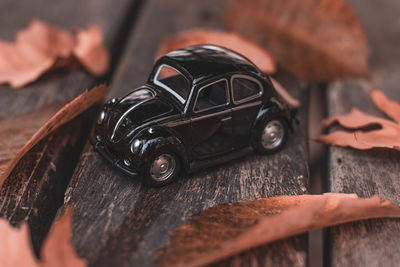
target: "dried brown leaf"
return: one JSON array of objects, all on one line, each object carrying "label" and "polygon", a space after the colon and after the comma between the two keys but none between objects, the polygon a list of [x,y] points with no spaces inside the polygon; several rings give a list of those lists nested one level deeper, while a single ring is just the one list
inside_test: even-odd
[{"label": "dried brown leaf", "polygon": [[276,91],[286,102],[288,104],[292,107],[296,108],[300,107],[301,103],[299,100],[290,95],[290,94],[278,81],[273,78],[271,78],[271,80]]},{"label": "dried brown leaf", "polygon": [[400,123],[400,104],[387,98],[388,97],[379,90],[373,89],[370,92],[371,97],[374,103],[378,108],[384,112],[390,117],[397,122]]},{"label": "dried brown leaf", "polygon": [[38,20],[33,20],[26,29],[21,30],[17,33],[15,43],[6,42],[0,41],[0,83],[9,83],[13,87],[20,87],[37,79],[41,74],[47,70],[53,65],[57,58],[65,58],[69,57],[74,46],[74,40],[71,34],[64,30],[50,25]]},{"label": "dried brown leaf", "polygon": [[0,121],[0,187],[6,178],[7,178],[18,162],[33,146],[60,126],[71,120],[87,109],[95,103],[100,101],[103,97],[107,88],[105,85],[95,86],[92,90],[83,93],[70,102],[63,106],[59,105],[52,105],[30,113],[19,116],[15,118],[5,119]]},{"label": "dried brown leaf", "polygon": [[367,59],[369,55],[369,51],[363,31],[357,18],[348,5],[342,0],[306,0],[302,1],[282,0],[278,1],[272,0],[235,0],[227,9],[226,14],[227,22],[231,29],[252,41],[257,43],[269,51],[278,63],[302,79],[308,81],[329,81],[340,77],[357,76],[366,76],[368,72]]},{"label": "dried brown leaf", "polygon": [[101,30],[98,26],[94,25],[90,25],[87,30],[78,29],[76,34],[76,38],[77,42],[74,48],[73,52],[76,58],[85,66],[88,71],[97,76],[105,74],[108,70],[109,66],[109,53],[107,49],[103,46],[103,34]]},{"label": "dried brown leaf", "polygon": [[72,210],[68,208],[65,213],[53,224],[48,235],[45,240],[41,253],[41,260],[36,259],[32,250],[29,232],[27,224],[23,223],[19,229],[14,228],[8,224],[6,220],[0,218],[0,248],[0,266],[5,267],[23,266],[26,267],[82,267],[87,266],[86,261],[78,257],[70,241],[71,233],[71,224]]},{"label": "dried brown leaf", "polygon": [[[347,146],[362,150],[376,148],[386,148],[398,150],[400,151],[400,124],[389,120],[366,114],[354,107],[349,114],[341,115],[336,115],[330,118],[323,120],[321,124],[324,129],[336,123],[346,128],[353,130],[352,132],[339,130],[319,137],[316,140],[324,143],[333,145],[346,147]],[[388,99],[381,91],[375,90],[371,90],[370,93],[373,100],[376,105],[390,116],[396,119],[399,119],[399,104]],[[379,126],[372,129],[367,129],[374,126]]]},{"label": "dried brown leaf", "polygon": [[200,44],[210,44],[222,46],[237,52],[245,56],[263,71],[266,73],[274,73],[276,70],[275,62],[268,52],[259,46],[245,39],[234,33],[220,31],[200,29],[189,30],[180,32],[173,36],[164,39],[161,43],[156,54],[156,59],[171,51],[188,46]]},{"label": "dried brown leaf", "polygon": [[29,239],[29,230],[27,224],[22,224],[19,229],[13,228],[5,219],[0,219],[0,235],[1,237],[0,242],[1,246],[0,253],[0,265],[3,267],[26,266],[37,266],[39,265],[37,260],[34,256],[32,252],[31,243]]},{"label": "dried brown leaf", "polygon": [[78,257],[73,246],[72,245],[70,240],[72,233],[72,209],[68,208],[64,213],[52,226],[48,235],[44,242],[42,252],[41,251],[42,266],[55,267],[65,267],[69,266],[74,267],[82,267],[87,266],[86,261]]},{"label": "dried brown leaf", "polygon": [[400,217],[400,208],[389,201],[382,202],[378,196],[370,198],[359,198],[353,194],[337,194],[331,193],[322,195],[281,196],[247,201],[231,204],[222,204],[202,212],[190,218],[188,222],[180,226],[172,232],[172,241],[165,247],[160,250],[161,255],[158,263],[163,266],[202,266],[210,264],[254,247],[315,229],[363,219],[387,217]]},{"label": "dried brown leaf", "polygon": [[108,70],[109,62],[109,54],[107,50],[103,45],[103,35],[100,28],[96,25],[92,25],[86,30],[78,29],[75,37],[65,30],[48,24],[39,20],[32,20],[28,27],[18,32],[15,43],[0,41],[0,83],[9,83],[12,87],[17,88],[29,83],[35,80],[48,70],[57,66],[61,66],[65,67],[73,64],[77,60],[94,75],[102,75]]}]

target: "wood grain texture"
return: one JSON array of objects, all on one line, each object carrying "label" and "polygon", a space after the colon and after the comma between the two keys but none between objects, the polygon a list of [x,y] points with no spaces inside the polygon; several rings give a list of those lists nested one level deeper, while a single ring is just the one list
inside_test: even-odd
[{"label": "wood grain texture", "polygon": [[[287,74],[282,73],[276,78],[304,103],[298,115],[301,123],[290,136],[287,144],[281,153],[270,156],[252,155],[212,168],[182,178],[171,185],[161,188],[148,188],[138,181],[124,175],[109,164],[87,143],[77,168],[67,189],[64,206],[59,213],[69,205],[74,205],[73,228],[73,241],[79,255],[89,260],[90,266],[152,266],[156,257],[156,250],[167,243],[169,239],[169,232],[186,220],[190,215],[217,204],[261,197],[285,194],[302,194],[307,192],[309,175],[308,164],[307,133],[307,106],[308,92],[306,88],[301,88],[296,80]],[[210,0],[193,3],[189,1],[168,0],[158,1],[147,1],[128,44],[127,50],[112,82],[108,97],[120,96],[125,94],[130,90],[144,83],[153,65],[153,59],[159,43],[164,36],[172,34],[179,30],[195,27],[209,27],[223,29],[221,14],[224,1],[215,2]],[[301,266],[307,265],[307,236],[301,235],[243,253],[218,264],[219,266],[242,265]]]},{"label": "wood grain texture", "polygon": [[[57,209],[62,203],[63,194],[83,147],[93,119],[93,113],[88,112],[77,121],[72,122],[72,126],[66,127],[45,139],[30,152],[18,167],[19,171],[14,171],[0,192],[0,216],[6,218],[13,224],[17,224],[22,221],[28,221],[33,232],[32,233],[36,250],[54,217]],[[5,0],[0,2],[0,39],[13,40],[16,31],[26,26],[31,19],[37,18],[72,31],[74,26],[86,27],[91,23],[96,23],[101,27],[104,33],[106,46],[113,50],[116,46],[115,41],[125,26],[124,16],[130,15],[132,5],[135,1],[128,0],[115,2],[110,0],[68,1],[59,1],[45,0],[33,1],[25,0],[19,1]],[[54,71],[44,75],[37,81],[21,89],[16,90],[4,85],[0,85],[0,117],[9,118],[8,122],[16,115],[35,110],[47,104],[70,100],[94,84],[105,80],[93,77],[80,68],[75,68],[68,71]]]},{"label": "wood grain texture", "polygon": [[[14,226],[22,221],[27,221],[31,228],[31,234],[35,251],[38,252],[39,245],[43,241],[43,237],[47,232],[58,208],[63,203],[63,194],[71,176],[79,157],[80,151],[74,148],[84,146],[84,141],[80,136],[80,129],[89,127],[85,125],[86,121],[82,116],[59,128],[51,135],[41,141],[30,150],[19,162],[11,175],[12,179],[7,179],[0,190],[0,217],[6,217]],[[67,135],[64,133],[71,133]]]},{"label": "wood grain texture", "polygon": [[[374,149],[369,151],[359,151],[347,148],[329,147],[328,174],[331,191],[348,193],[353,192],[365,197],[378,194],[384,199],[388,199],[400,205],[400,185],[399,181],[400,165],[400,153],[395,151]],[[395,219],[383,219],[358,222],[331,228],[328,237],[329,264],[333,266],[398,266],[400,259],[400,221]],[[382,2],[359,0],[351,0],[350,3],[360,18],[371,44],[372,54],[371,62],[373,81],[375,87],[383,90],[391,99],[400,101],[399,85],[400,81],[400,52],[398,48],[400,43],[400,26],[398,16],[400,9],[400,3],[392,0]],[[368,89],[372,85],[360,80],[348,80],[335,82],[329,86],[327,95],[328,101],[328,115],[348,113],[352,107],[356,107],[368,113],[386,118],[387,117],[374,106],[368,95]]]}]

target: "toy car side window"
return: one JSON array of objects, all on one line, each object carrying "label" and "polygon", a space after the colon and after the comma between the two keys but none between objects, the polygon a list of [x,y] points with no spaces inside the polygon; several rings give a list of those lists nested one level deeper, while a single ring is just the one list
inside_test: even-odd
[{"label": "toy car side window", "polygon": [[232,78],[231,82],[232,90],[232,94],[234,103],[237,104],[251,100],[256,98],[262,94],[262,86],[260,82],[254,78],[250,77],[251,76],[239,75],[234,75]]},{"label": "toy car side window", "polygon": [[193,109],[195,113],[200,112],[219,107],[229,104],[228,95],[228,88],[227,79],[222,79],[224,80],[219,80],[203,87],[199,89],[195,104]]}]

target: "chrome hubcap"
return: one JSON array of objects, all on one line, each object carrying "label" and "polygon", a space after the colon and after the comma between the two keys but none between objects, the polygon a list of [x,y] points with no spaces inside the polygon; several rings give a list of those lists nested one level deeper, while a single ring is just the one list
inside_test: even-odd
[{"label": "chrome hubcap", "polygon": [[162,154],[156,158],[153,162],[150,169],[150,174],[153,179],[160,182],[169,179],[174,172],[176,167],[176,163],[175,159],[172,155],[168,154]]},{"label": "chrome hubcap", "polygon": [[284,136],[284,128],[282,124],[279,120],[273,120],[269,122],[268,122],[264,129],[262,134],[262,138],[261,143],[262,141],[262,146],[266,149],[274,149],[279,146],[280,146],[283,140]]}]

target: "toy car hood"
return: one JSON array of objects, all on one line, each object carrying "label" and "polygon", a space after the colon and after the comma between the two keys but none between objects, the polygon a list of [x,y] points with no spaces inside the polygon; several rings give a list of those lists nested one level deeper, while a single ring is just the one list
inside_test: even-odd
[{"label": "toy car hood", "polygon": [[104,119],[102,123],[104,132],[106,132],[110,141],[114,143],[118,143],[137,127],[149,121],[161,116],[177,113],[173,106],[167,102],[163,96],[162,96],[155,90],[149,86],[145,86],[136,89],[118,101],[114,103],[104,110],[105,114]]}]

